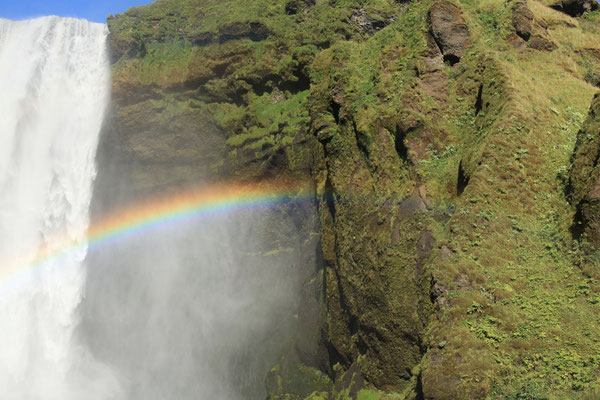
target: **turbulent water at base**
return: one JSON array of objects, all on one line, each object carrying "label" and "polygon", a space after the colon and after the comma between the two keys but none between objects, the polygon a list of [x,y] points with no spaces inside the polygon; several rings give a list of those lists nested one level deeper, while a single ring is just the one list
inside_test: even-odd
[{"label": "turbulent water at base", "polygon": [[[35,259],[35,250],[52,244],[53,238],[78,240],[87,229],[95,168],[94,160],[104,111],[109,100],[109,68],[106,51],[106,26],[81,20],[47,17],[18,23],[0,19],[0,268],[7,268],[7,263],[17,257],[28,257],[32,263]],[[87,250],[82,248],[59,259],[50,259],[35,267],[24,262],[15,272],[2,271],[0,286],[0,398],[12,400],[52,400],[109,399],[117,396],[116,382],[106,368],[94,360],[77,339],[75,334],[79,319],[77,310],[82,298],[85,276],[84,262]]]}]

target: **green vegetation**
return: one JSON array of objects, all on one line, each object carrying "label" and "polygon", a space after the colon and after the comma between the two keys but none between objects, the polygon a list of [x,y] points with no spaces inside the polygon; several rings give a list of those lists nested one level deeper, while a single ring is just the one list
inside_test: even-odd
[{"label": "green vegetation", "polygon": [[[598,11],[574,18],[548,7],[548,0],[525,3],[533,16],[528,40],[516,36],[514,0],[455,0],[471,36],[464,56],[456,63],[444,62],[437,44],[429,36],[428,12],[434,1],[397,2],[392,0],[188,1],[163,0],[109,19],[114,60],[114,92],[119,105],[116,123],[122,133],[127,154],[152,160],[171,154],[165,164],[187,162],[175,172],[183,180],[230,177],[246,180],[290,178],[312,181],[316,188],[325,279],[318,332],[313,359],[300,361],[293,348],[271,372],[267,381],[272,399],[501,399],[587,399],[599,394],[600,265],[597,250],[587,246],[589,236],[573,237],[571,231],[578,205],[587,195],[597,169],[599,112],[585,120],[600,80],[600,15]],[[155,127],[139,138],[135,133],[148,120]],[[147,149],[167,136],[173,145]],[[189,137],[206,152],[190,152]],[[210,169],[200,174],[198,165],[209,163]]]}]

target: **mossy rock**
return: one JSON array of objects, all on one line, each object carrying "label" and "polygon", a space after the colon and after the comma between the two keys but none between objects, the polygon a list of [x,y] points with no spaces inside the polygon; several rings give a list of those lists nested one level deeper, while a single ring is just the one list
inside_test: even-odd
[{"label": "mossy rock", "polygon": [[[319,217],[320,265],[325,268],[306,282],[322,281],[322,296],[302,309],[298,320],[311,322],[310,344],[300,342],[268,376],[271,398],[385,399],[536,398],[582,398],[596,394],[599,315],[597,251],[584,244],[595,241],[599,208],[594,189],[597,182],[599,99],[590,104],[596,90],[594,59],[600,40],[598,11],[574,19],[552,8],[550,2],[447,1],[470,38],[458,57],[445,63],[428,16],[434,1],[351,0],[323,1],[160,1],[110,19],[116,109],[114,125],[104,144],[120,155],[118,172],[149,191],[200,179],[284,179],[310,182],[315,188],[314,204]],[[523,35],[552,47],[552,52],[537,51],[528,45],[515,45],[517,30]],[[519,6],[527,26],[514,21]],[[585,222],[579,237],[572,222]],[[313,286],[304,295],[314,296]]]}]

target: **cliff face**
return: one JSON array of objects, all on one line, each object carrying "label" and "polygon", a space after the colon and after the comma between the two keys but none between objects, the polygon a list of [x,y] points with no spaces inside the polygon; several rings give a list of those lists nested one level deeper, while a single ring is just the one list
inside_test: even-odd
[{"label": "cliff face", "polygon": [[[316,195],[307,212],[319,215],[319,223],[306,222],[295,234],[318,237],[320,250],[305,274],[296,341],[266,379],[271,399],[413,398],[418,399],[498,398],[577,398],[597,391],[600,317],[595,249],[600,238],[597,206],[598,100],[588,110],[599,84],[600,30],[595,1],[379,1],[333,0],[177,1],[161,0],[108,19],[113,63],[114,114],[103,144],[104,154],[111,154],[114,169],[133,196],[196,182],[227,179],[250,181],[286,179],[312,183]],[[285,223],[265,228],[265,232],[286,231]],[[300,206],[292,204],[285,212],[293,216]]]},{"label": "cliff face", "polygon": [[588,118],[583,128],[578,135],[574,153],[570,179],[570,190],[572,204],[576,206],[578,211],[573,228],[574,234],[585,238],[584,243],[589,246],[592,250],[597,248],[600,243],[600,232],[598,202],[600,195],[599,189],[600,181],[598,174],[598,161],[600,157],[600,97],[597,93],[591,106]]}]

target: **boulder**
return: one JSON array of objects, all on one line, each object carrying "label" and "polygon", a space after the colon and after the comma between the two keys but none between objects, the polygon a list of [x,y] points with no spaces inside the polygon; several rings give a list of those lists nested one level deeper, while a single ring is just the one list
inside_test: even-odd
[{"label": "boulder", "polygon": [[581,16],[583,13],[593,11],[599,8],[599,3],[595,0],[558,0],[550,6],[557,10],[565,13],[573,17]]},{"label": "boulder", "polygon": [[532,11],[528,8],[526,0],[517,0],[513,5],[512,11],[513,13],[513,19],[512,23],[515,30],[516,34],[524,40],[528,41],[532,33],[533,27],[534,16]]},{"label": "boulder", "polygon": [[557,45],[553,41],[548,38],[541,35],[535,34],[530,39],[528,43],[528,47],[535,50],[544,51],[552,51],[557,49]]},{"label": "boulder", "polygon": [[468,45],[470,37],[468,28],[463,17],[461,10],[454,4],[444,1],[434,3],[429,11],[430,32],[440,50],[443,55],[444,59],[452,65],[460,61],[464,54]]}]

